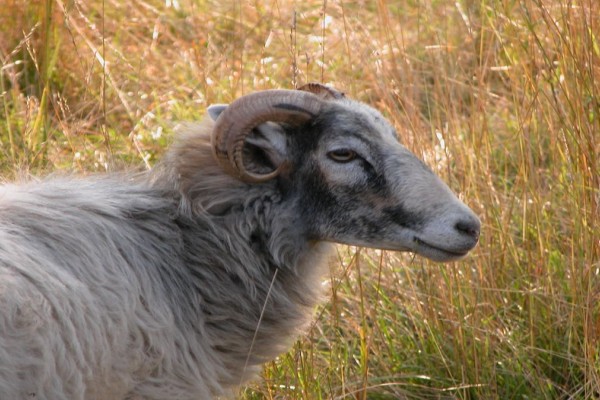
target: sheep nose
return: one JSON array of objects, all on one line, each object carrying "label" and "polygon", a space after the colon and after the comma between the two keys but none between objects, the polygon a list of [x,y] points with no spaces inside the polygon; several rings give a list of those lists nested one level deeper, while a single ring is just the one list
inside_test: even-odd
[{"label": "sheep nose", "polygon": [[476,242],[479,238],[481,225],[479,219],[473,216],[468,216],[458,221],[455,225],[455,229],[463,235],[467,236],[471,238]]}]

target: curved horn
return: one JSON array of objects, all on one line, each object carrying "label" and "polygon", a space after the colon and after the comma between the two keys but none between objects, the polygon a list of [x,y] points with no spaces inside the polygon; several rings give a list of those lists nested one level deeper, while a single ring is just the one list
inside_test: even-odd
[{"label": "curved horn", "polygon": [[281,171],[283,164],[267,174],[257,174],[247,170],[243,163],[243,149],[246,138],[256,126],[269,121],[276,122],[299,123],[305,122],[319,114],[322,106],[322,101],[312,93],[289,90],[267,90],[246,95],[232,102],[221,114],[215,124],[212,136],[212,144],[213,154],[220,166],[228,173],[246,182],[253,183],[263,182],[271,179],[278,175]]},{"label": "curved horn", "polygon": [[298,88],[297,90],[309,92],[313,93],[318,96],[324,99],[333,99],[335,100],[344,98],[345,94],[331,87],[318,83],[308,83]]}]

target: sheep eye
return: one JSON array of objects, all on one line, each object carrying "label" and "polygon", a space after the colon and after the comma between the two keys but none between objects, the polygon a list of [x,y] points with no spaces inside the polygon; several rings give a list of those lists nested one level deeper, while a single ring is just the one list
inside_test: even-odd
[{"label": "sheep eye", "polygon": [[328,153],[328,157],[337,162],[341,163],[345,163],[349,162],[353,160],[357,157],[357,153],[352,150],[348,149],[338,149],[340,150],[335,150]]}]

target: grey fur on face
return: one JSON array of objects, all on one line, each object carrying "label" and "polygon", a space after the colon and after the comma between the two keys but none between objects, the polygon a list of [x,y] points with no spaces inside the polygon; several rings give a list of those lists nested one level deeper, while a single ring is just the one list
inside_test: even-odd
[{"label": "grey fur on face", "polygon": [[[236,387],[256,375],[261,364],[284,352],[309,323],[313,308],[321,298],[320,288],[332,242],[414,252],[445,262],[462,257],[477,243],[479,220],[436,176],[398,142],[393,127],[374,109],[349,99],[331,88],[305,97],[320,114],[309,118],[299,105],[277,107],[304,115],[274,122],[262,121],[245,136],[241,156],[243,174],[222,168],[228,154],[216,161],[211,140],[214,124],[211,118],[185,129],[159,166],[148,174],[53,178],[37,182],[0,186],[0,399],[204,399],[233,394]],[[229,107],[212,108],[211,117],[219,120]]]}]

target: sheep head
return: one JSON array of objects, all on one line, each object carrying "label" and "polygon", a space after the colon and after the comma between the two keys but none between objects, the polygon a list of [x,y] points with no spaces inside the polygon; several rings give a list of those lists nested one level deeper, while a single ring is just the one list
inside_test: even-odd
[{"label": "sheep head", "polygon": [[480,230],[479,220],[426,165],[399,143],[395,129],[378,111],[364,104],[347,98],[340,91],[318,84],[309,84],[298,90],[269,90],[244,96],[230,104],[209,107],[209,113],[216,121],[212,137],[213,155],[227,173],[249,184],[276,184],[301,221],[307,236],[311,239],[401,251],[412,251],[437,261],[449,261],[463,257],[477,244]]}]

